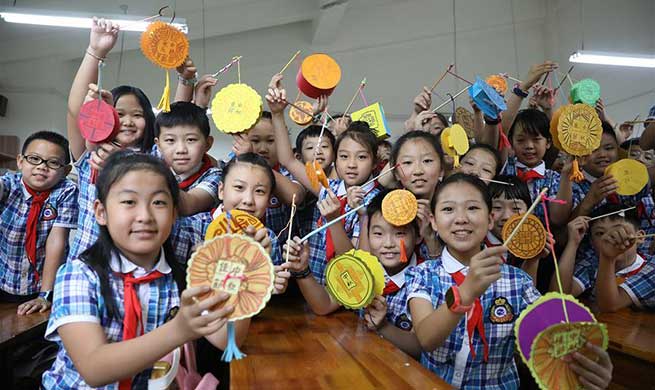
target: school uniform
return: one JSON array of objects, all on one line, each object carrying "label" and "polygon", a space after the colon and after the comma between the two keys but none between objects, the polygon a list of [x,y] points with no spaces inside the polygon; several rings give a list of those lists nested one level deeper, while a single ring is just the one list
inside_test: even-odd
[{"label": "school uniform", "polygon": [[[555,198],[559,190],[560,182],[560,173],[546,168],[544,160],[537,167],[530,168],[520,162],[514,157],[509,157],[502,172],[505,175],[516,176],[527,184],[531,197],[533,201],[537,198],[544,187],[549,187],[544,196],[551,198]],[[543,206],[540,205],[535,208],[533,213],[543,222],[545,223]],[[545,206],[548,207],[548,201]]]},{"label": "school uniform", "polygon": [[[481,307],[481,322],[485,338],[481,337],[480,325],[476,326],[469,343],[469,335],[466,328],[467,321],[464,315],[458,325],[439,348],[429,352],[422,352],[421,363],[426,367],[457,388],[474,389],[487,389],[492,388],[517,389],[519,385],[518,373],[514,361],[515,339],[513,330],[515,322],[521,312],[530,304],[539,298],[540,294],[533,286],[531,278],[520,269],[504,264],[501,267],[501,279],[493,283],[479,299]],[[457,261],[445,247],[440,257],[417,266],[406,273],[408,296],[407,312],[409,313],[409,301],[414,298],[428,300],[435,310],[446,302],[445,297],[447,290],[456,283],[456,278],[461,280],[468,271],[468,267]]]},{"label": "school uniform", "polygon": [[[73,182],[67,179],[63,179],[47,192],[35,193],[24,184],[22,173],[7,173],[0,178],[0,247],[3,253],[0,257],[0,290],[9,294],[24,296],[36,294],[40,291],[44,264],[46,256],[46,244],[49,234],[54,227],[72,229],[76,228],[77,212],[77,188]],[[34,231],[28,228],[31,209],[34,220]],[[28,242],[28,236],[32,237],[35,233],[33,248]]]},{"label": "school uniform", "polygon": [[[66,263],[58,270],[55,285],[53,305],[45,336],[47,340],[56,342],[60,347],[53,366],[43,374],[43,389],[91,389],[79,373],[68,354],[58,333],[60,327],[70,323],[85,322],[98,324],[102,327],[109,343],[124,341],[124,329],[123,322],[126,315],[125,301],[125,286],[123,279],[127,274],[135,278],[160,276],[156,279],[143,283],[134,285],[141,310],[141,321],[137,323],[135,337],[149,332],[162,325],[172,308],[179,307],[179,291],[162,250],[158,261],[151,271],[147,271],[117,253],[110,259],[109,287],[118,311],[116,318],[110,317],[107,310],[107,304],[102,296],[99,278],[95,271],[86,263],[79,259],[74,259]],[[147,369],[134,377],[131,384],[134,389],[146,388],[151,369]],[[99,388],[102,389],[118,389],[119,381]]]},{"label": "school uniform", "polygon": [[387,311],[386,318],[388,322],[405,331],[410,331],[413,327],[407,307],[407,299],[408,291],[406,281],[406,276],[410,270],[423,262],[415,253],[408,262],[407,266],[397,274],[389,276],[385,269],[385,287],[383,292],[387,305]]},{"label": "school uniform", "polygon": [[[320,284],[325,285],[325,270],[328,261],[334,257],[334,246],[328,228],[316,234],[309,238],[309,265],[314,277]],[[331,191],[341,198],[341,215],[349,212],[352,210],[347,203],[345,181],[338,179],[330,179],[328,182]],[[341,221],[349,239],[358,238],[360,233],[359,218],[358,213],[354,213]],[[368,204],[380,191],[378,184],[374,182],[362,188],[366,193],[363,200],[363,204]],[[312,231],[328,222],[321,215],[319,210],[315,207],[313,220]],[[319,195],[319,202],[328,197],[328,192],[325,188],[321,188]]]}]

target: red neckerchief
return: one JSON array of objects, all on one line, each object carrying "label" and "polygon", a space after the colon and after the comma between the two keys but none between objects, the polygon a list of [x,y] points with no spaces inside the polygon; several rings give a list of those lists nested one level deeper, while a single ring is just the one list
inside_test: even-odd
[{"label": "red neckerchief", "polygon": [[24,247],[29,261],[33,267],[36,283],[41,279],[37,268],[37,258],[36,254],[37,248],[37,227],[42,208],[45,202],[50,197],[50,190],[46,191],[38,192],[29,187],[23,179],[23,183],[26,189],[31,196],[31,203],[27,220],[25,242]]},{"label": "red neckerchief", "polygon": [[499,122],[498,124],[499,138],[499,142],[498,151],[502,151],[506,148],[510,150],[511,150],[511,143],[510,143],[508,138],[504,132],[502,126],[502,122]]},{"label": "red neckerchief", "polygon": [[212,163],[208,155],[206,153],[202,159],[202,164],[199,170],[195,173],[189,177],[178,184],[179,189],[185,191],[203,174],[212,167]]},{"label": "red neckerchief", "polygon": [[624,275],[616,276],[616,284],[618,285],[622,284],[630,277],[635,275],[639,273],[646,264],[646,260],[642,257],[644,256],[639,255],[643,260],[642,264],[637,268],[631,271]]},{"label": "red neckerchief", "polygon": [[[125,314],[123,320],[123,342],[135,338],[137,331],[137,325],[141,323],[141,334],[143,334],[143,328],[141,304],[135,289],[135,285],[150,282],[164,276],[161,272],[155,270],[149,274],[139,278],[135,278],[131,274],[119,274],[123,280],[124,290]],[[119,382],[119,390],[131,390],[132,378],[124,379]]]},{"label": "red neckerchief", "polygon": [[516,171],[517,175],[516,176],[522,181],[527,184],[529,182],[536,179],[540,179],[544,178],[544,175],[542,175],[535,170],[531,169],[527,169],[517,168]]},{"label": "red neckerchief", "polygon": [[[479,296],[475,301],[472,310],[466,314],[467,318],[467,331],[470,345],[472,346],[472,340],[476,328],[483,343],[484,357],[484,362],[488,361],[489,348],[484,329],[483,310]],[[451,274],[457,285],[461,286],[465,279],[465,275],[460,271]],[[474,360],[476,355],[473,346],[470,351]]]}]

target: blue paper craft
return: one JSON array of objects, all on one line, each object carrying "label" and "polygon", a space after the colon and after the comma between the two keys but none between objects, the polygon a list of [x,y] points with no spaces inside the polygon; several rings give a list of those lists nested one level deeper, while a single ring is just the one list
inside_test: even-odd
[{"label": "blue paper craft", "polygon": [[475,103],[483,112],[488,118],[496,119],[499,113],[507,109],[507,107],[503,98],[497,91],[478,76],[476,76],[476,80],[474,84],[470,86],[468,90],[470,96]]}]

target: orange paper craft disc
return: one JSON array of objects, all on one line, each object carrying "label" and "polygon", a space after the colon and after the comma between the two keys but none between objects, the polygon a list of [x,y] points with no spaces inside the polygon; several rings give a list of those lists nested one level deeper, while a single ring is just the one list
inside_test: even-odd
[{"label": "orange paper craft disc", "polygon": [[[289,114],[290,119],[300,126],[304,126],[312,122],[313,117],[301,111],[295,107],[291,106],[288,116]],[[299,107],[308,112],[312,112],[313,109],[312,104],[306,101],[296,101],[294,104]]]},{"label": "orange paper craft disc", "polygon": [[473,114],[464,107],[457,107],[455,114],[455,121],[463,127],[466,133],[469,138],[474,138],[474,121]]},{"label": "orange paper craft disc", "polygon": [[583,387],[578,379],[579,375],[574,372],[563,358],[576,351],[584,355],[593,361],[596,354],[584,345],[588,342],[607,350],[607,331],[605,325],[601,323],[585,322],[577,322],[575,323],[563,323],[552,325],[540,333],[533,342],[530,357],[529,367],[540,388],[544,390],[575,390]]},{"label": "orange paper craft disc", "polygon": [[206,242],[196,250],[189,261],[187,269],[187,287],[211,286],[212,290],[208,293],[198,298],[202,300],[221,292],[226,292],[230,294],[230,298],[212,309],[218,309],[226,304],[234,305],[235,309],[227,318],[232,321],[252,317],[261,311],[269,300],[274,287],[274,267],[268,254],[264,248],[250,237],[241,235],[226,234]]},{"label": "orange paper craft disc", "polygon": [[323,95],[331,95],[341,79],[341,69],[335,60],[326,54],[318,53],[309,56],[304,59],[296,77],[297,86],[303,94],[311,98],[316,99]]},{"label": "orange paper craft disc", "polygon": [[[546,243],[546,232],[539,218],[530,213],[526,219],[512,239],[506,246],[510,252],[517,257],[525,260],[529,259],[533,259],[537,256],[544,250]],[[523,216],[523,214],[517,214],[508,219],[504,225],[502,232],[503,241],[506,241],[509,236],[518,224]]]},{"label": "orange paper craft disc", "polygon": [[602,131],[602,125],[598,114],[594,108],[588,105],[580,103],[574,105],[570,108],[562,112],[559,118],[558,127],[557,131],[560,144],[566,152],[573,156],[585,156],[590,154],[600,146]]},{"label": "orange paper craft disc", "polygon": [[321,185],[325,188],[329,188],[329,183],[326,175],[323,169],[318,161],[315,160],[306,162],[305,167],[308,178],[313,189],[319,190]]},{"label": "orange paper craft disc", "polygon": [[381,206],[383,218],[389,223],[395,226],[402,226],[409,223],[415,219],[418,211],[418,205],[416,197],[410,191],[399,189],[389,192],[384,198]]},{"label": "orange paper craft disc", "polygon": [[234,209],[230,213],[231,217],[229,220],[229,230],[228,227],[228,219],[226,211],[222,213],[210,223],[205,234],[205,241],[210,240],[216,237],[229,233],[240,234],[249,226],[253,226],[257,230],[264,228],[264,226],[260,220],[254,216],[246,212]]},{"label": "orange paper craft disc", "polygon": [[155,21],[149,25],[145,32],[141,34],[141,49],[143,53],[150,61],[159,66],[166,69],[173,69],[183,64],[187,57],[189,52],[189,43],[186,35],[176,28],[166,23],[159,21]]},{"label": "orange paper craft disc", "polygon": [[507,83],[504,77],[500,75],[491,75],[486,78],[485,82],[494,88],[500,94],[504,96],[507,90]]}]

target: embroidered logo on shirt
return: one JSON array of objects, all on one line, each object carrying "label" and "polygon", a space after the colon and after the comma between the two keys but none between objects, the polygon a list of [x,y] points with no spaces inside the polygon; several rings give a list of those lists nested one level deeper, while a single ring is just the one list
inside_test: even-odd
[{"label": "embroidered logo on shirt", "polygon": [[398,317],[395,322],[395,326],[405,331],[409,331],[411,330],[413,326],[411,321],[406,314],[407,313],[404,313]]},{"label": "embroidered logo on shirt", "polygon": [[277,197],[273,196],[271,196],[268,208],[277,208],[281,205]]},{"label": "embroidered logo on shirt", "polygon": [[54,220],[57,216],[57,211],[49,202],[44,208],[42,212],[42,220],[45,221],[49,221]]},{"label": "embroidered logo on shirt", "polygon": [[494,302],[490,310],[489,315],[490,322],[494,324],[503,324],[511,322],[514,318],[514,314],[512,306],[508,303],[506,298],[502,297],[498,297],[494,299]]}]

